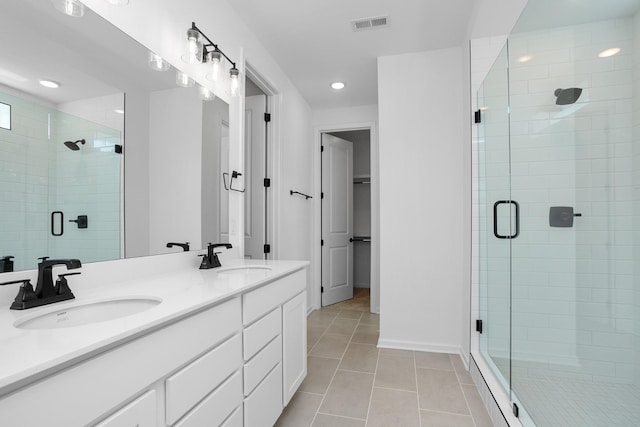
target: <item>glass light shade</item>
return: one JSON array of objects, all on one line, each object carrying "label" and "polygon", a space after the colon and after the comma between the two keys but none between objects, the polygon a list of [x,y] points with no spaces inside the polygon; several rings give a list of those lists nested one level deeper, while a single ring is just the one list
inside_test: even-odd
[{"label": "glass light shade", "polygon": [[205,87],[200,87],[200,95],[202,100],[207,101],[212,101],[215,99],[215,95],[212,91]]},{"label": "glass light shade", "polygon": [[166,71],[168,70],[170,66],[168,62],[166,61],[160,56],[152,52],[149,52],[149,61],[148,63],[150,68],[156,71]]},{"label": "glass light shade", "polygon": [[82,17],[84,14],[84,5],[78,0],[52,0],[54,7],[58,10],[64,13],[69,16],[76,17]]},{"label": "glass light shade", "polygon": [[218,81],[220,72],[221,60],[221,55],[219,51],[215,51],[207,53],[207,61],[210,65],[211,72],[206,75],[207,79],[215,82]]},{"label": "glass light shade", "polygon": [[180,71],[176,71],[176,84],[182,87],[192,87],[195,83],[193,79],[190,78],[187,74]]},{"label": "glass light shade", "polygon": [[187,30],[187,50],[185,54],[181,58],[183,61],[191,64],[200,63],[202,62],[203,50],[203,45],[200,39],[200,35],[198,31],[191,29]]},{"label": "glass light shade", "polygon": [[230,69],[229,73],[230,79],[230,85],[231,95],[234,96],[238,95],[239,91],[240,82],[239,79],[239,70],[234,67]]}]

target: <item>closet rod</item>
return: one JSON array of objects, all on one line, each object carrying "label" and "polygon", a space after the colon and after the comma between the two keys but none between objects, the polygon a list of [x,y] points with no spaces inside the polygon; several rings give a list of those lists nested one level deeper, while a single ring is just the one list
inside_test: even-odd
[{"label": "closet rod", "polygon": [[307,200],[311,198],[313,197],[306,194],[297,191],[291,190],[290,191],[290,195],[297,194],[301,196],[305,197],[306,201]]}]

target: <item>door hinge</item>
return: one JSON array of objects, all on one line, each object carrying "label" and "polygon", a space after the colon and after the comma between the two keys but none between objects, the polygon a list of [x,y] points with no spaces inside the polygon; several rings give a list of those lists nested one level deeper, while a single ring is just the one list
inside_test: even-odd
[{"label": "door hinge", "polygon": [[321,146],[321,152],[324,152],[324,146]]},{"label": "door hinge", "polygon": [[264,187],[268,187],[267,188],[271,186],[271,180],[268,178],[264,178]]},{"label": "door hinge", "polygon": [[271,114],[269,113],[264,113],[264,121],[268,123],[269,122],[271,121]]},{"label": "door hinge", "polygon": [[324,199],[324,194],[325,193],[321,192],[321,199]]},{"label": "door hinge", "polygon": [[321,246],[324,246],[324,240],[321,240]]},{"label": "door hinge", "polygon": [[483,321],[481,319],[477,319],[476,322],[476,331],[482,334],[483,330]]},{"label": "door hinge", "polygon": [[264,252],[265,254],[269,254],[271,251],[271,249],[270,244],[265,244],[264,247]]},{"label": "door hinge", "polygon": [[519,418],[519,408],[518,406],[514,401],[513,406],[513,413],[516,418]]},{"label": "door hinge", "polygon": [[322,285],[321,287],[321,293],[325,292],[324,291],[324,287]]},{"label": "door hinge", "polygon": [[481,123],[481,110],[478,110],[474,112],[474,123],[477,124]]}]

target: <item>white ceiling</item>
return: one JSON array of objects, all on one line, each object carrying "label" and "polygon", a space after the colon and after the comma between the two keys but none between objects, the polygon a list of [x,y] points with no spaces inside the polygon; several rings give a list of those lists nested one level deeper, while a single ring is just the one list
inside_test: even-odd
[{"label": "white ceiling", "polygon": [[[377,57],[458,46],[464,39],[474,0],[334,0],[312,1],[288,0],[230,0],[229,2],[237,11],[288,75],[313,109],[333,108],[377,104]],[[350,22],[355,19],[383,16],[389,16],[390,25],[384,28],[355,32],[351,29]],[[329,87],[333,81],[343,81],[347,86],[338,93]],[[399,79],[403,71],[399,68]]]}]

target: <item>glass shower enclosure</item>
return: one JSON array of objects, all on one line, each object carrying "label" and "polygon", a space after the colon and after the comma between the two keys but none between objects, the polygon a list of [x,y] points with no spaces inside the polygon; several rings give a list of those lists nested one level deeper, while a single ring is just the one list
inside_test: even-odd
[{"label": "glass shower enclosure", "polygon": [[474,358],[481,357],[495,379],[518,409],[520,422],[527,427],[640,426],[640,208],[640,1],[630,0],[530,0],[476,95],[482,123],[478,124],[477,163],[478,211],[475,237],[478,247],[478,312],[484,326]]}]

